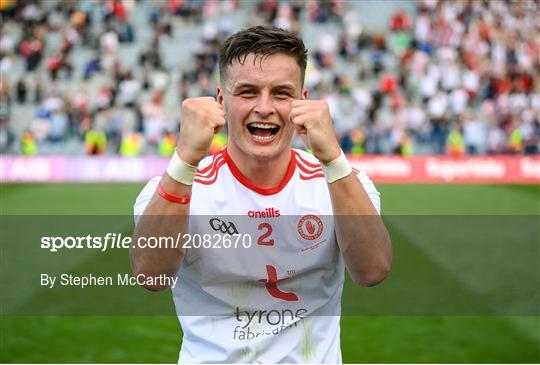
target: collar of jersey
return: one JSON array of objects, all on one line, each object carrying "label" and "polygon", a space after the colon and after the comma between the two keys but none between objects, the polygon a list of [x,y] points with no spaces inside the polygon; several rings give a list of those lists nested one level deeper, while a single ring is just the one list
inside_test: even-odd
[{"label": "collar of jersey", "polygon": [[294,155],[296,152],[291,149],[291,158],[288,166],[287,171],[283,179],[279,185],[275,187],[271,188],[262,188],[251,182],[248,178],[243,175],[230,157],[227,152],[227,148],[224,148],[222,153],[225,160],[231,172],[236,179],[243,185],[249,189],[259,194],[264,195],[271,195],[279,193],[288,183],[292,177],[294,173],[296,164]]}]

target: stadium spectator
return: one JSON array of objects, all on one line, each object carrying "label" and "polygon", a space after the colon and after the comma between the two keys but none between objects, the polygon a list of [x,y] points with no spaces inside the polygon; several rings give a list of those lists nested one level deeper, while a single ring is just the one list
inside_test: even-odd
[{"label": "stadium spectator", "polygon": [[86,150],[87,154],[92,155],[101,155],[105,153],[107,141],[107,137],[103,131],[98,129],[92,129],[85,133],[85,142]]},{"label": "stadium spectator", "polygon": [[11,129],[10,121],[11,115],[11,99],[10,95],[9,84],[7,80],[3,79],[0,82],[0,151],[4,151],[10,146],[13,139],[13,133]]},{"label": "stadium spectator", "polygon": [[123,134],[121,138],[120,151],[120,155],[124,157],[134,157],[139,155],[144,143],[141,133],[128,131]]},{"label": "stadium spectator", "polygon": [[394,14],[391,20],[390,25],[390,29],[395,32],[406,31],[410,30],[412,26],[412,20],[411,15],[401,9],[398,9]]},{"label": "stadium spectator", "polygon": [[448,155],[455,156],[461,156],[465,154],[465,143],[461,129],[463,129],[457,124],[453,126],[448,135],[446,142],[446,150]]},{"label": "stadium spectator", "polygon": [[126,71],[122,81],[120,81],[118,88],[118,100],[120,104],[126,107],[133,108],[137,103],[138,96],[140,92],[141,88],[141,84],[138,80],[134,78],[131,71]]},{"label": "stadium spectator", "polygon": [[162,104],[163,100],[163,97],[161,93],[156,93],[150,100],[144,103],[142,109],[144,134],[147,142],[152,145],[157,145],[166,128],[166,118],[164,109]]},{"label": "stadium spectator", "polygon": [[165,132],[159,144],[159,154],[162,156],[167,157],[171,157],[175,150],[176,144],[177,144],[176,133],[175,133],[169,131]]},{"label": "stadium spectator", "polygon": [[463,132],[463,140],[465,145],[465,149],[466,153],[471,155],[480,154],[484,153],[484,141],[486,140],[487,124],[481,120],[481,116],[477,113],[472,114],[472,112],[465,112],[460,116],[460,120],[462,124]]},{"label": "stadium spectator", "polygon": [[42,81],[40,76],[36,76],[34,80],[34,90],[33,103],[37,105],[41,103],[43,98],[43,86]]},{"label": "stadium spectator", "polygon": [[22,76],[17,82],[15,86],[16,88],[16,97],[17,103],[22,104],[26,103],[27,97],[27,91],[28,93],[27,86],[25,81]]},{"label": "stadium spectator", "polygon": [[36,154],[38,149],[37,148],[37,144],[32,132],[27,130],[27,131],[23,132],[22,137],[22,154],[26,156],[32,156]]}]

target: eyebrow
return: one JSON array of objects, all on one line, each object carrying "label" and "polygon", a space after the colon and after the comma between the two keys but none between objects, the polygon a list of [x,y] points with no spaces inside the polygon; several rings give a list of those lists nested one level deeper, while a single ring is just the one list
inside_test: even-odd
[{"label": "eyebrow", "polygon": [[[232,90],[237,90],[243,88],[258,88],[258,86],[254,84],[247,82],[240,82],[235,84],[229,89]],[[291,83],[287,83],[283,84],[280,84],[272,87],[272,89],[288,89],[292,91],[296,90],[295,89],[293,84]]]}]

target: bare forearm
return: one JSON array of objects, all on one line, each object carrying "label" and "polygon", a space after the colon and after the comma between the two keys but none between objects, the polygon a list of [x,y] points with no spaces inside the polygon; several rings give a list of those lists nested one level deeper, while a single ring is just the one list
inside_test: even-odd
[{"label": "bare forearm", "polygon": [[[182,240],[176,239],[187,232],[189,220],[189,204],[179,197],[190,195],[197,166],[207,154],[212,142],[214,135],[222,129],[225,123],[225,113],[222,106],[212,97],[202,97],[183,100],[181,112],[182,124],[177,145],[170,164],[160,182],[165,198],[155,192],[139,221],[134,234],[134,242],[143,237],[165,237],[174,243],[174,247],[163,247],[153,248],[133,247],[130,254],[133,273],[154,276],[166,275],[175,276],[180,268],[184,255]],[[150,290],[161,290],[165,287],[149,287]]]},{"label": "bare forearm", "polygon": [[332,200],[337,239],[348,270],[355,283],[366,286],[373,286],[384,280],[390,270],[392,259],[392,251],[390,239],[384,223],[379,215],[361,184],[352,172],[349,176],[329,184],[329,188]]},{"label": "bare forearm", "polygon": [[[170,237],[169,244],[158,247],[145,247],[135,244],[130,251],[132,270],[135,275],[141,274],[154,277],[165,275],[171,277],[175,276],[180,268],[184,253],[182,246],[183,242],[177,241],[177,237],[181,237],[187,230],[189,219],[189,205],[170,202],[155,193],[136,226],[132,242],[148,242],[148,238]],[[191,186],[180,184],[164,174],[160,183],[165,190],[176,195],[187,195],[191,193]],[[159,290],[166,289],[166,287],[157,286],[146,288],[150,290]]]}]

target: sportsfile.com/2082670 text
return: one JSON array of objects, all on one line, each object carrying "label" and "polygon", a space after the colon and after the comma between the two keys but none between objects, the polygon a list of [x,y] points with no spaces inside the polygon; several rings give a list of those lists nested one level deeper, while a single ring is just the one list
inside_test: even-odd
[{"label": "sportsfile.com/2082670 text", "polygon": [[248,234],[199,234],[179,233],[175,236],[143,236],[134,241],[131,236],[127,236],[120,233],[108,233],[102,236],[97,236],[89,235],[83,236],[43,236],[40,241],[42,250],[43,248],[52,252],[57,252],[66,249],[95,249],[103,252],[109,249],[129,249],[130,247],[149,248],[169,248],[198,249],[203,248],[207,249],[212,248],[218,249],[243,248],[250,248],[252,244],[252,237]]}]

